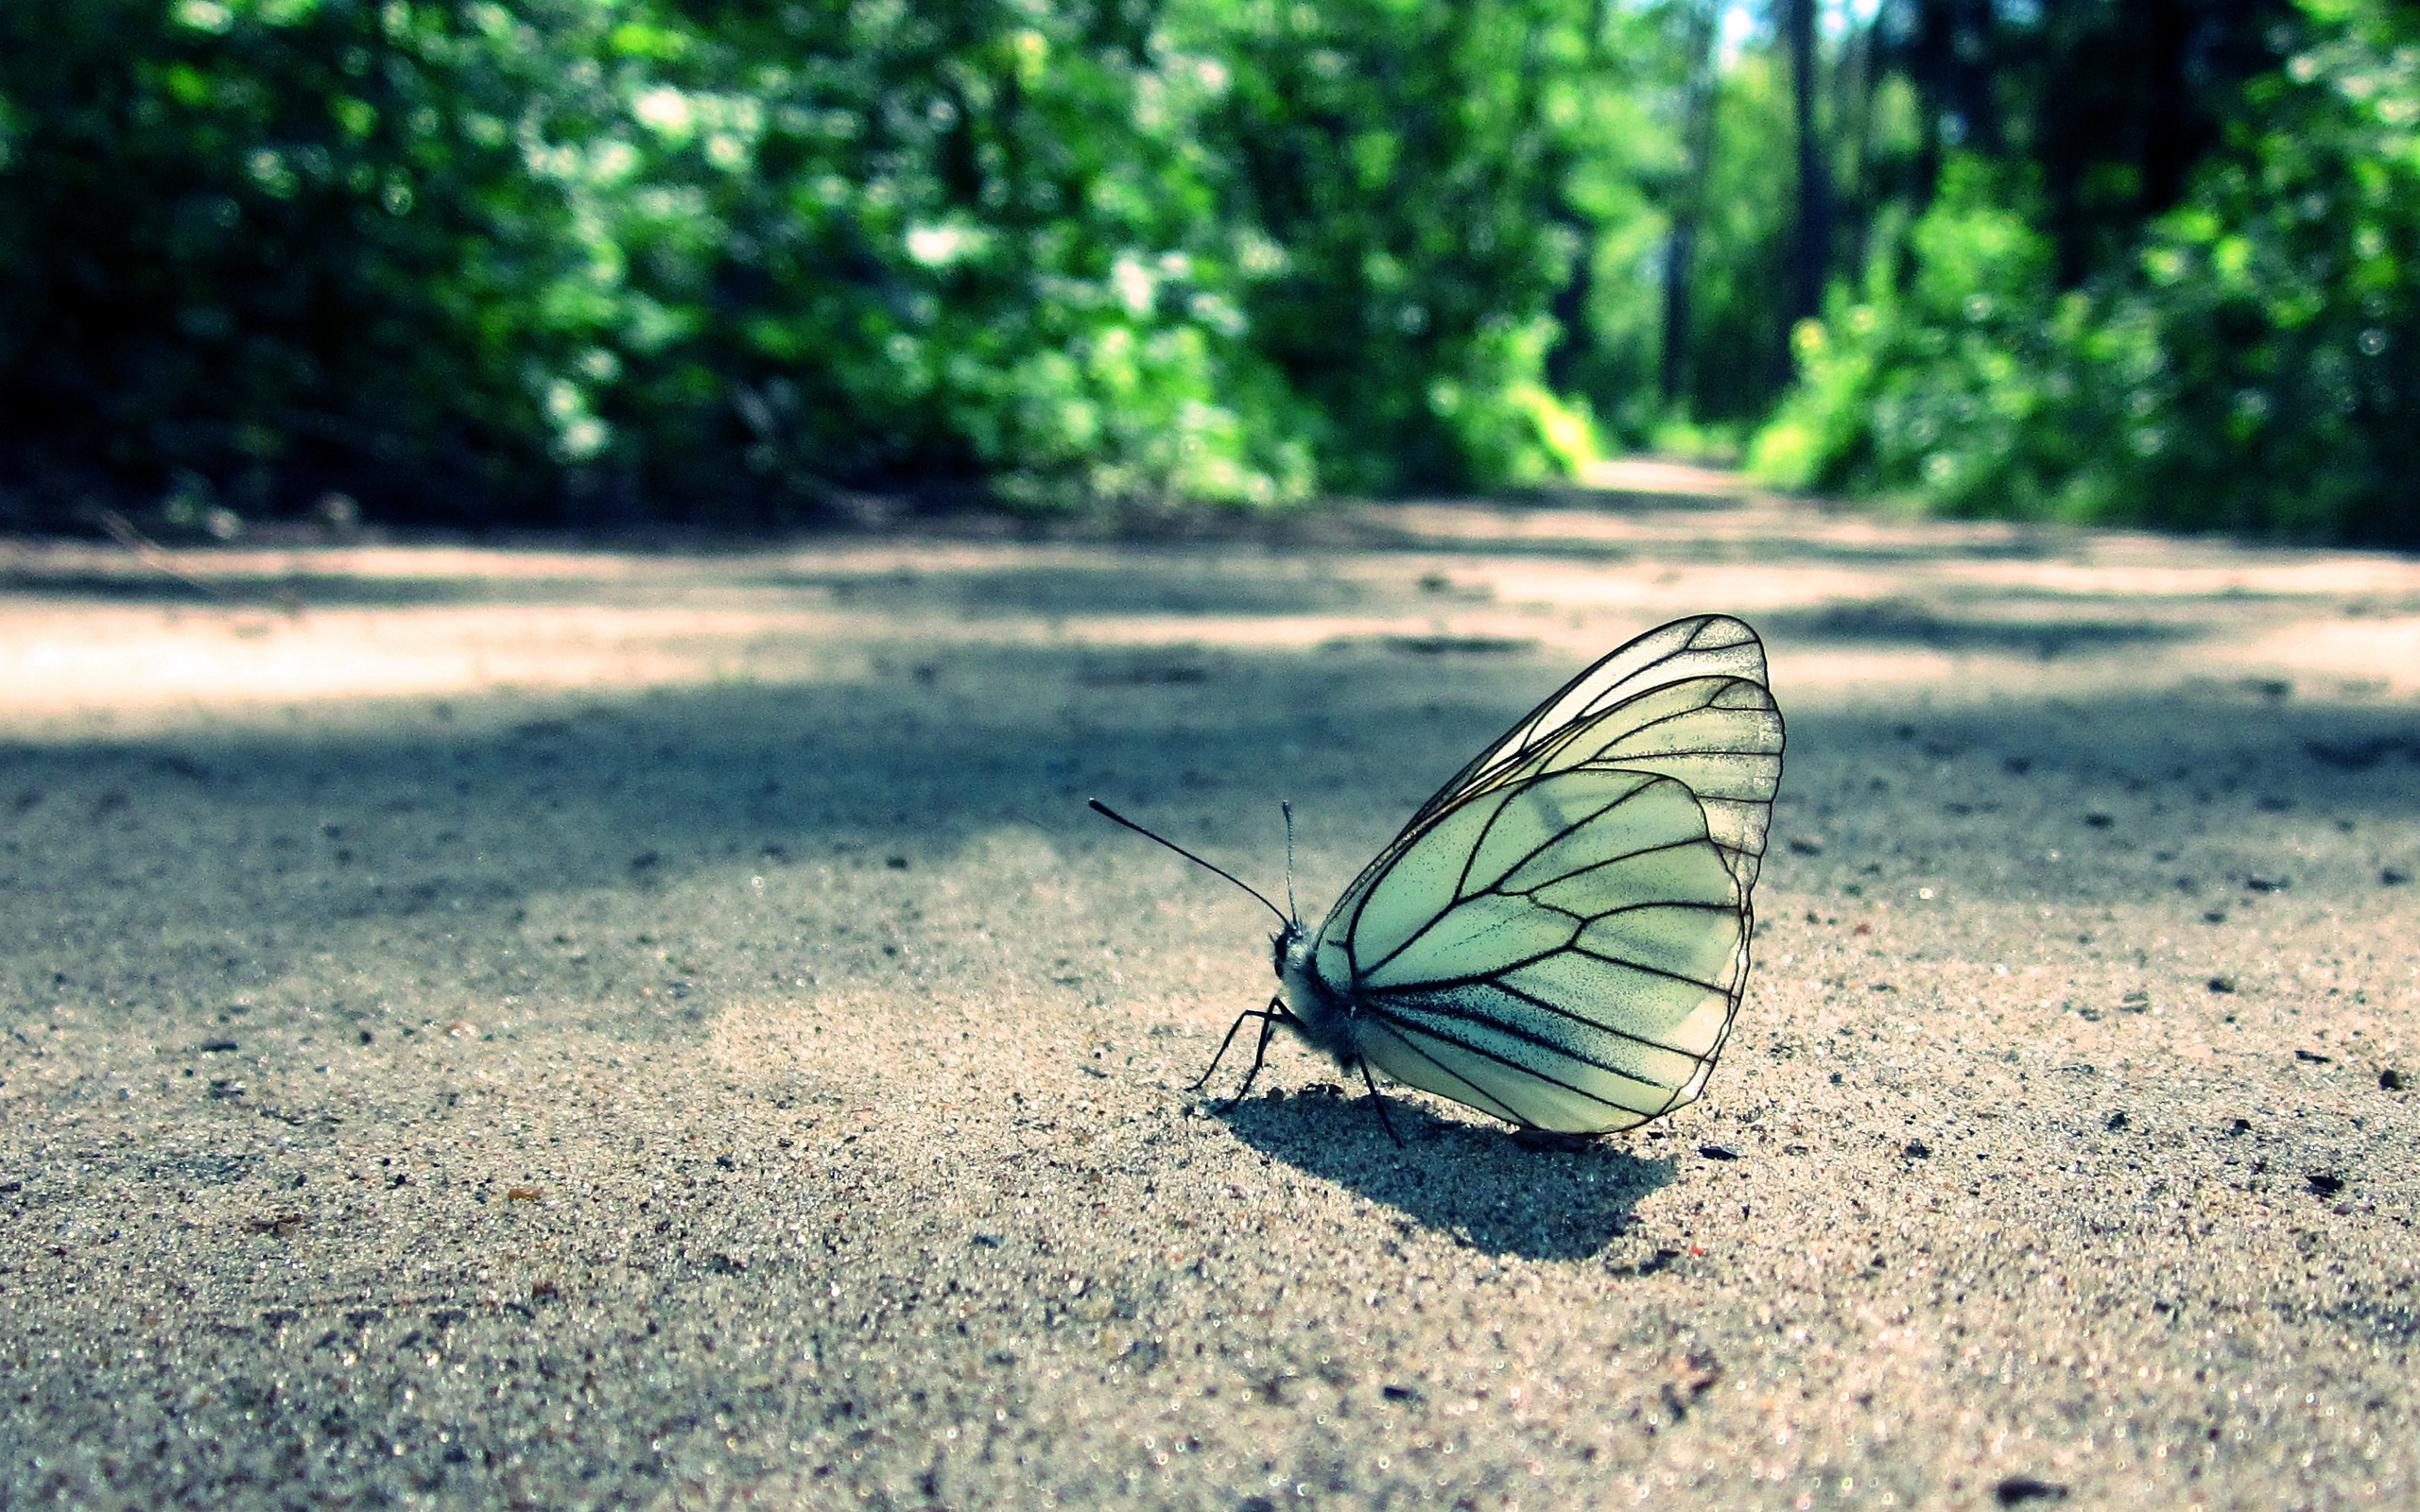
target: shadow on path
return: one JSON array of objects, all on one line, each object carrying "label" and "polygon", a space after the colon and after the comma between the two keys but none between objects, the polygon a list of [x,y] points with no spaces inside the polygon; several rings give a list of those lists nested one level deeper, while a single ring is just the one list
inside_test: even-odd
[{"label": "shadow on path", "polygon": [[[1080,807],[1094,794],[1232,864],[1274,863],[1271,799],[1289,795],[1305,826],[1304,905],[1311,912],[1470,751],[1558,681],[1561,669],[1505,658],[1403,657],[1362,647],[1278,654],[1190,653],[1141,662],[1086,651],[957,648],[847,684],[569,696],[534,708],[506,699],[412,703],[381,730],[212,730],[59,745],[0,742],[0,907],[23,926],[12,966],[26,999],[64,988],[148,1001],[171,982],[262,980],[302,952],[372,946],[381,928],[441,936],[504,929],[540,898],[597,890],[645,893],[696,871],[827,866],[843,891],[854,872],[955,867],[961,848],[1006,826],[1044,833],[1069,860],[1128,844]],[[2378,886],[2383,868],[2409,875],[2415,862],[2380,825],[2413,814],[2420,735],[2405,711],[2260,699],[2217,686],[2203,695],[2028,701],[1957,711],[1795,714],[1768,892],[1958,875],[1968,897],[2138,898],[2287,873],[2300,895]],[[89,941],[102,932],[152,940],[158,987],[97,968]]]},{"label": "shadow on path", "polygon": [[2035,606],[2026,617],[1945,614],[1911,601],[1891,599],[1834,605],[1818,610],[1786,610],[1757,615],[1758,629],[1773,644],[1815,644],[1839,647],[1902,646],[1955,653],[2011,653],[2049,661],[2070,653],[2099,653],[2202,639],[2207,632],[2204,627],[2107,616],[2043,615]]},{"label": "shadow on path", "polygon": [[1581,1261],[1599,1254],[1625,1230],[1636,1203],[1675,1178],[1673,1160],[1639,1158],[1618,1143],[1599,1142],[1564,1149],[1528,1146],[1505,1128],[1437,1116],[1405,1097],[1388,1096],[1388,1114],[1406,1142],[1398,1150],[1361,1096],[1348,1096],[1333,1084],[1318,1084],[1293,1095],[1278,1090],[1242,1102],[1220,1116],[1241,1141],[1267,1155],[1393,1210],[1422,1228],[1447,1234],[1481,1252],[1536,1261]]}]

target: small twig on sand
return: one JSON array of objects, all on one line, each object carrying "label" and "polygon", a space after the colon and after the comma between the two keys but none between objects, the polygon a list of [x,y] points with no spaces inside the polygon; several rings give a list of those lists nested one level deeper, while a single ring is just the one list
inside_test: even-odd
[{"label": "small twig on sand", "polygon": [[[102,510],[96,519],[107,533],[146,566],[225,604],[239,607],[258,600],[196,576],[180,567],[166,549],[141,533],[124,515],[114,510]],[[302,602],[291,586],[278,589],[272,596],[272,606],[290,619],[301,615]]]},{"label": "small twig on sand", "polygon": [[227,601],[232,596],[218,586],[195,576],[180,568],[165,550],[137,530],[125,516],[114,510],[102,510],[97,517],[102,528],[118,543],[147,566],[213,597]]}]

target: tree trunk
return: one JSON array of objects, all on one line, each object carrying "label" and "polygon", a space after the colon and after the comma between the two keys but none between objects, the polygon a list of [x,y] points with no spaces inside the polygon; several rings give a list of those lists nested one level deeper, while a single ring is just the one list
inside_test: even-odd
[{"label": "tree trunk", "polygon": [[2147,219],[2171,208],[2183,196],[2185,181],[2194,153],[2188,57],[2191,42],[2191,20],[2180,0],[2142,0],[2144,27],[2143,134],[2138,159],[2139,214]]},{"label": "tree trunk", "polygon": [[1964,146],[1988,156],[2000,156],[2005,145],[1996,95],[1996,43],[1993,0],[1914,0],[1914,26],[1907,46],[1908,69],[1923,109],[1915,190],[1919,209],[1929,202],[1938,183],[1944,146]]},{"label": "tree trunk", "polygon": [[1832,77],[1831,112],[1833,205],[1836,237],[1845,244],[1842,266],[1853,271],[1862,267],[1865,173],[1870,112],[1867,109],[1870,27],[1858,28],[1852,16],[1845,25]]},{"label": "tree trunk", "polygon": [[1789,316],[1791,323],[1820,316],[1830,262],[1832,208],[1828,165],[1817,121],[1817,100],[1821,88],[1816,49],[1816,0],[1786,0],[1786,30],[1791,63],[1796,139],[1797,180],[1797,211]]},{"label": "tree trunk", "polygon": [[[1573,166],[1566,152],[1557,147],[1544,155],[1539,180],[1544,196],[1543,217],[1564,230],[1575,249],[1573,265],[1552,300],[1549,312],[1561,334],[1545,357],[1547,387],[1564,396],[1580,391],[1582,360],[1596,346],[1589,318],[1594,292],[1595,223],[1573,204],[1567,192]],[[1584,40],[1589,64],[1600,68],[1604,61],[1602,38],[1608,20],[1607,0],[1596,0]],[[1525,69],[1534,77],[1543,77],[1542,30],[1533,26],[1529,35]],[[1534,120],[1543,113],[1534,98],[1526,103],[1524,113]]]},{"label": "tree trunk", "polygon": [[1660,374],[1660,393],[1668,409],[1679,405],[1686,395],[1689,378],[1688,357],[1692,321],[1692,284],[1699,222],[1714,155],[1718,24],[1720,0],[1694,0],[1688,14],[1686,39],[1688,70],[1685,86],[1682,118],[1684,158],[1683,181],[1672,206],[1664,261],[1664,302]]}]

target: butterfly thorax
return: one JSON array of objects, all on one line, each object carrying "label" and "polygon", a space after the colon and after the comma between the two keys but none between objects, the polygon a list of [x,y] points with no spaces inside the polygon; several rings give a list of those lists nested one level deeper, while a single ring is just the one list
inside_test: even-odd
[{"label": "butterfly thorax", "polygon": [[1274,937],[1275,967],[1289,1013],[1288,1026],[1315,1048],[1334,1057],[1348,1071],[1359,1061],[1352,1000],[1322,978],[1313,965],[1314,937],[1304,933],[1299,926],[1289,924]]}]

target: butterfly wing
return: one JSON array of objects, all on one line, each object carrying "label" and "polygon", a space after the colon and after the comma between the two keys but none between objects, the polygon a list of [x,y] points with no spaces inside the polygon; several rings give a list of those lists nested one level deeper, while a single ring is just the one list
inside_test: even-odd
[{"label": "butterfly wing", "polygon": [[[1778,784],[1784,730],[1769,690],[1763,644],[1750,626],[1728,616],[1701,614],[1650,630],[1605,656],[1545,700],[1443,785],[1411,819],[1395,844],[1403,845],[1437,814],[1482,788],[1526,776],[1584,765],[1620,765],[1681,778],[1706,806],[1710,832],[1751,886],[1763,852],[1772,799]],[[1363,882],[1389,858],[1384,851],[1364,874]]]},{"label": "butterfly wing", "polygon": [[1389,1075],[1524,1125],[1573,1132],[1602,1132],[1640,1124],[1699,1096],[1744,991],[1752,921],[1750,899],[1778,780],[1783,733],[1754,633],[1736,621],[1710,616],[1662,627],[1615,652],[1547,701],[1446,785],[1348,889],[1312,944],[1311,968],[1354,1007],[1357,1049]]}]

